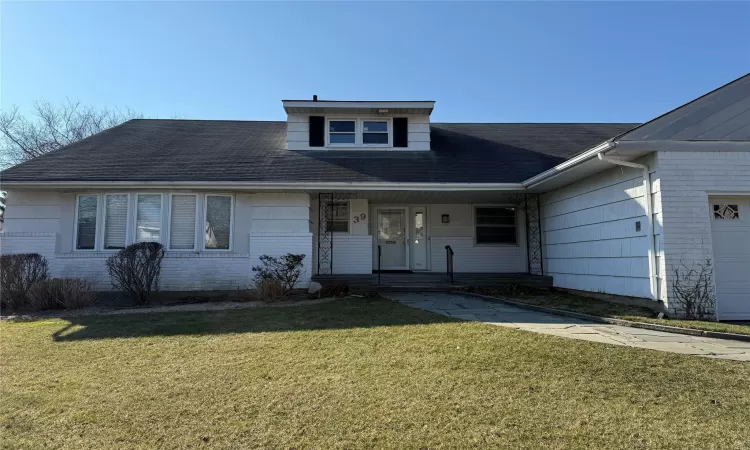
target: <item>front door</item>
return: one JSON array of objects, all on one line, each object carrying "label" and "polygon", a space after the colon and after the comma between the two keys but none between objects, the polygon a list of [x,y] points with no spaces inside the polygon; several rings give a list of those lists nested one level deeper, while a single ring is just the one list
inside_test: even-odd
[{"label": "front door", "polygon": [[377,210],[377,245],[380,250],[380,270],[408,270],[408,251],[407,242],[408,238],[407,223],[407,216],[405,208],[385,208]]}]

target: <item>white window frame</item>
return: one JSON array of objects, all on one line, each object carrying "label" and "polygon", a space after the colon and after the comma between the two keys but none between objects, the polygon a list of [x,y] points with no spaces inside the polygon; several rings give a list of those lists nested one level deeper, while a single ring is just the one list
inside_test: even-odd
[{"label": "white window frame", "polygon": [[[364,147],[392,147],[393,134],[392,125],[392,120],[389,118],[369,118],[365,117],[359,119],[359,131],[358,136],[360,145]],[[387,126],[387,144],[366,144],[363,142],[364,138],[364,121],[381,122],[386,122]],[[378,132],[377,132],[379,134],[383,134]]]},{"label": "white window frame", "polygon": [[[72,247],[73,252],[96,252],[99,244],[100,226],[99,218],[102,213],[102,196],[97,193],[83,193],[79,194],[76,194],[74,229],[74,233]],[[97,197],[97,206],[95,224],[94,249],[77,249],[78,231],[78,221],[80,201],[80,197]]]},{"label": "white window frame", "polygon": [[[485,246],[502,246],[506,247],[511,246],[516,247],[520,246],[519,231],[519,210],[516,206],[507,204],[493,204],[489,205],[481,204],[472,205],[472,218],[473,232],[474,246],[484,247]],[[515,243],[477,243],[477,208],[508,208],[513,209],[514,215]]]},{"label": "white window frame", "polygon": [[102,194],[102,205],[101,209],[102,215],[102,231],[98,245],[102,252],[110,252],[114,253],[120,251],[121,249],[105,249],[106,227],[106,217],[107,213],[106,208],[106,201],[108,196],[112,196],[123,195],[127,196],[127,208],[126,217],[125,248],[132,243],[132,229],[131,225],[133,213],[132,208],[132,195],[128,192],[109,192]]},{"label": "white window frame", "polygon": [[[386,148],[393,147],[393,122],[391,117],[359,117],[355,118],[347,116],[347,117],[326,116],[325,127],[325,143],[326,147],[335,148]],[[353,121],[355,126],[354,130],[355,140],[354,144],[338,143],[330,143],[330,121]],[[367,144],[363,143],[364,125],[364,121],[386,122],[388,129],[387,133],[389,141],[385,144]]]},{"label": "white window frame", "polygon": [[[325,136],[326,146],[331,147],[348,147],[357,146],[358,142],[358,119],[349,117],[326,117],[325,128]],[[330,138],[330,121],[349,121],[354,122],[354,132],[355,142],[351,144],[347,143],[331,143]],[[347,132],[341,134],[351,134]],[[339,134],[338,132],[333,134]]]},{"label": "white window frame", "polygon": [[[202,251],[209,252],[233,252],[233,231],[235,222],[234,213],[234,207],[235,201],[234,194],[217,193],[203,194],[203,220],[198,231],[201,235]],[[207,203],[208,197],[230,197],[230,213],[229,236],[229,244],[228,249],[214,249],[206,248],[206,244],[205,233],[206,235],[205,227],[207,216]]]},{"label": "white window frame", "polygon": [[[327,224],[328,220],[324,219],[326,223],[323,224],[323,228],[324,232],[343,235],[344,234],[351,234],[352,227],[351,224],[352,217],[351,215],[352,211],[351,206],[351,202],[348,200],[334,200],[331,204],[331,208],[333,208],[335,204],[346,204],[347,212],[347,216],[346,220],[347,226],[347,231],[328,231]],[[335,220],[340,222],[344,220]],[[334,221],[333,219],[330,220]]]},{"label": "white window frame", "polygon": [[[199,207],[199,195],[195,193],[182,193],[177,192],[169,194],[168,223],[167,227],[166,244],[165,250],[169,252],[196,252],[198,248],[198,234],[200,229],[199,218],[200,220]],[[193,248],[189,249],[171,249],[171,231],[172,219],[171,210],[172,200],[174,195],[185,196],[195,196],[195,210],[194,237]],[[205,234],[204,230],[203,234]],[[205,217],[204,222],[205,224]]]},{"label": "white window frame", "polygon": [[140,192],[135,194],[134,198],[133,211],[133,218],[132,243],[137,243],[137,231],[138,209],[138,198],[141,196],[145,196],[149,195],[153,196],[156,195],[160,196],[160,211],[159,215],[160,229],[160,234],[159,243],[164,244],[165,241],[164,236],[164,220],[163,216],[164,210],[164,194],[159,192]]}]

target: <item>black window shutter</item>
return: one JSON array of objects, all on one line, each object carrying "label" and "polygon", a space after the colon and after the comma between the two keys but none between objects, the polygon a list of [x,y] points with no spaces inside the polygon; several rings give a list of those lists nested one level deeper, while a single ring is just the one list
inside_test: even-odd
[{"label": "black window shutter", "polygon": [[393,143],[394,147],[408,147],[408,118],[393,118],[393,133],[394,131],[393,139]]},{"label": "black window shutter", "polygon": [[309,147],[323,147],[325,138],[325,118],[322,116],[309,116]]}]

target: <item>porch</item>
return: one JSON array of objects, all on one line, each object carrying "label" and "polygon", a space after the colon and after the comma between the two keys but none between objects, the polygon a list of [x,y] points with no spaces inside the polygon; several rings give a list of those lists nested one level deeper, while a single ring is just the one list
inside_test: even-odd
[{"label": "porch", "polygon": [[381,271],[380,284],[410,284],[441,285],[449,282],[448,273],[454,272],[454,283],[470,284],[502,281],[509,282],[519,275],[544,275],[541,240],[541,218],[538,195],[506,191],[489,190],[485,191],[377,191],[342,192],[311,192],[311,230],[313,234],[312,275],[319,277],[346,277],[350,283],[377,284],[377,274]]},{"label": "porch", "polygon": [[488,287],[515,284],[520,285],[538,287],[552,287],[552,277],[539,275],[532,275],[524,273],[454,273],[453,282],[447,273],[425,272],[401,273],[386,273],[325,275],[316,275],[311,278],[324,286],[345,284],[352,288],[363,290],[381,290],[419,288],[420,290],[429,289],[441,290],[455,288],[474,286]]}]

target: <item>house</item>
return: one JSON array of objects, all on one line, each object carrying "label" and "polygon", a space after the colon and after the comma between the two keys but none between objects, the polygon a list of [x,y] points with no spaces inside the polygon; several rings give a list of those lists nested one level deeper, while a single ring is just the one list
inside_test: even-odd
[{"label": "house", "polygon": [[433,101],[356,101],[282,100],[286,122],[163,120],[133,120],[2,172],[0,188],[8,191],[4,229],[0,236],[3,253],[38,252],[48,257],[53,275],[85,277],[102,289],[110,288],[103,260],[127,244],[142,241],[160,241],[169,249],[163,262],[161,288],[167,290],[233,289],[248,286],[260,255],[307,254],[306,276],[370,274],[377,269],[445,273],[450,250],[455,273],[526,273],[550,276],[557,287],[662,301],[672,311],[680,307],[672,289],[676,269],[712,263],[719,320],[750,319],[750,74],[644,124],[532,124],[432,123]]}]

